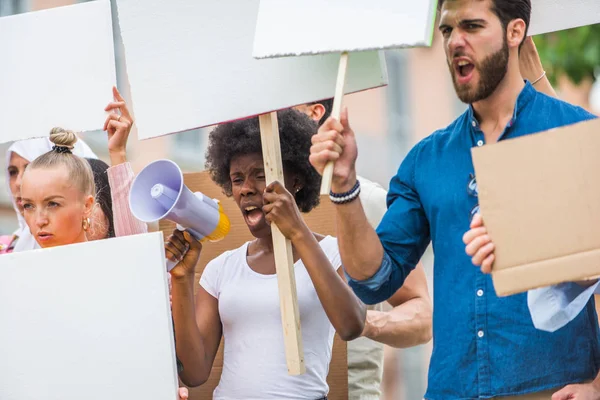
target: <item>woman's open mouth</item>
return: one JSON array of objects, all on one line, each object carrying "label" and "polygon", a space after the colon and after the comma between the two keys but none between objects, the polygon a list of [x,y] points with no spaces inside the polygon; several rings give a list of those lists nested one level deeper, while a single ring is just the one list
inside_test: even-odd
[{"label": "woman's open mouth", "polygon": [[248,206],[243,208],[243,214],[245,219],[248,226],[255,226],[261,222],[264,217],[264,213],[261,208],[254,206]]}]

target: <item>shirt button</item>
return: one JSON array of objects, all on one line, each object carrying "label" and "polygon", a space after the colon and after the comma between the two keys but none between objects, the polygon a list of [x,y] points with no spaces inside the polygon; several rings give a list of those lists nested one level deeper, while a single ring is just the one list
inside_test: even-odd
[{"label": "shirt button", "polygon": [[484,293],[483,290],[482,291],[481,289],[477,291],[477,295],[478,297],[482,297]]},{"label": "shirt button", "polygon": [[482,140],[478,140],[477,142],[477,146],[481,147],[483,145],[483,141]]},{"label": "shirt button", "polygon": [[484,334],[484,332],[480,330],[477,334],[479,338],[483,338]]},{"label": "shirt button", "polygon": [[472,121],[472,126],[474,127],[478,126],[477,125],[476,121]]}]

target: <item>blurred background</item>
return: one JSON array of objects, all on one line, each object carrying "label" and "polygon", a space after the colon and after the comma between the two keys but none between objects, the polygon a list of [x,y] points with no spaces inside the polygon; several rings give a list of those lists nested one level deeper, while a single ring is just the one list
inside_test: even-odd
[{"label": "blurred background", "polygon": [[[386,51],[389,86],[346,96],[345,103],[349,109],[351,122],[358,138],[359,149],[358,170],[359,174],[379,183],[387,189],[389,182],[406,154],[414,144],[437,129],[444,127],[465,110],[466,106],[457,99],[448,73],[440,38],[436,30],[432,48]],[[579,105],[596,114],[600,114],[600,84],[596,79],[600,74],[600,24],[534,37],[544,66],[559,96],[565,101]],[[128,158],[137,172],[151,161],[161,158],[169,158],[177,163],[187,172],[203,171],[207,135],[210,127],[144,141],[136,141],[135,124],[128,145]],[[430,344],[409,349],[386,348],[383,390],[385,400],[412,400],[422,398],[426,388],[426,378],[431,348]],[[0,0],[0,17],[82,2],[86,0]],[[11,234],[16,228],[17,221],[8,194],[8,187],[3,173],[0,177],[0,234]],[[99,157],[109,163],[106,132],[87,132],[82,137],[93,149]],[[129,90],[126,75],[122,45],[119,37],[115,37],[118,88],[128,100]],[[423,260],[428,277],[431,295],[433,254],[429,248]],[[5,169],[7,144],[0,144],[0,163]],[[113,20],[116,21],[116,6],[113,2]]]}]

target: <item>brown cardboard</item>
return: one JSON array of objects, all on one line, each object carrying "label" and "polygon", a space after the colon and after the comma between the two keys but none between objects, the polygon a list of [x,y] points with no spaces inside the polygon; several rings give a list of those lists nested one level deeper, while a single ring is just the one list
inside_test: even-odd
[{"label": "brown cardboard", "polygon": [[600,273],[600,120],[594,120],[476,148],[472,152],[479,192],[481,214],[495,247],[495,259],[492,275],[496,292],[501,297],[539,287],[596,276]]},{"label": "brown cardboard", "polygon": [[[247,241],[253,239],[242,217],[239,209],[232,198],[227,198],[216,184],[210,179],[208,172],[204,172],[184,174],[184,181],[188,188],[194,192],[199,191],[210,197],[219,199],[231,223],[231,230],[227,237],[220,242],[204,244],[202,253],[196,271],[196,281],[198,283],[202,272],[208,262],[225,251],[237,248]],[[332,356],[327,380],[330,388],[328,399],[333,400],[346,400],[348,396],[347,349],[346,343],[336,335],[334,341]],[[311,230],[324,235],[335,235],[335,211],[327,196],[322,196],[321,204],[308,214],[304,214],[304,218]],[[219,381],[223,363],[223,347],[221,342],[208,382],[198,388],[190,389],[190,400],[210,399],[215,388]],[[167,237],[175,227],[173,223],[161,220],[160,227]]]}]

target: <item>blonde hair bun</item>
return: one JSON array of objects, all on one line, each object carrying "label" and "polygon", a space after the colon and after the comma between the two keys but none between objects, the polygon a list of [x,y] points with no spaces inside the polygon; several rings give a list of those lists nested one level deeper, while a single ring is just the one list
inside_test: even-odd
[{"label": "blonde hair bun", "polygon": [[78,139],[76,135],[73,131],[63,129],[59,127],[54,127],[50,132],[49,140],[57,146],[62,147],[66,147],[73,150],[75,144]]}]

